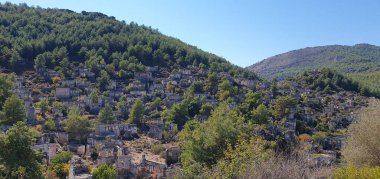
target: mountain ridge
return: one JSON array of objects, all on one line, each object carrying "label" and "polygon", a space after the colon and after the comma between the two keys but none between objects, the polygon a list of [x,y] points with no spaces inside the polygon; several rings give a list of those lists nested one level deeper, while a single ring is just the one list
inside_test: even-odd
[{"label": "mountain ridge", "polygon": [[345,45],[332,45],[309,47],[291,51],[270,57],[246,68],[247,69],[256,73],[260,76],[269,80],[273,78],[277,78],[282,79],[294,76],[300,73],[307,71],[320,70],[324,68],[330,68],[348,76],[358,83],[363,89],[366,88],[373,93],[380,94],[380,84],[374,82],[380,80],[380,48],[379,46],[363,43],[352,45],[353,46]]},{"label": "mountain ridge", "polygon": [[[354,73],[366,71],[377,71],[380,66],[380,59],[377,55],[380,51],[380,47],[378,46],[362,43],[351,46],[347,45],[331,45],[311,47],[307,47],[279,54],[265,59],[257,63],[247,67],[247,69],[258,73],[266,78],[270,78],[284,76],[289,76],[307,70],[320,69],[324,67],[328,67],[346,73]],[[352,62],[362,63],[365,66],[360,68],[346,66]],[[375,62],[375,66],[370,66],[371,62]],[[365,54],[367,50],[370,54]],[[345,65],[341,67],[337,65]]]}]

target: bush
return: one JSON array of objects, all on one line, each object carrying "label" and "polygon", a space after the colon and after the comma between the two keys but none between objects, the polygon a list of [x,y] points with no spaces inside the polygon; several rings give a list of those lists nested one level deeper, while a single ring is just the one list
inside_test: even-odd
[{"label": "bush", "polygon": [[56,128],[55,121],[54,123],[53,119],[47,119],[44,123],[44,124],[46,128],[46,129],[51,130],[55,130]]},{"label": "bush", "polygon": [[52,161],[52,164],[61,164],[68,163],[71,159],[73,155],[71,152],[62,152],[58,154],[52,159],[51,163]]},{"label": "bush", "polygon": [[369,107],[361,111],[359,116],[359,120],[355,123],[350,125],[348,129],[348,136],[350,136],[347,140],[346,144],[342,151],[344,158],[347,162],[359,167],[360,166],[380,166],[380,143],[379,139],[380,133],[380,101],[371,101]]},{"label": "bush", "polygon": [[94,170],[92,174],[93,174],[93,179],[116,179],[117,175],[117,173],[116,169],[112,166],[107,165],[103,164],[101,164]]},{"label": "bush", "polygon": [[361,179],[380,178],[380,167],[361,167],[359,168],[352,165],[347,165],[349,166],[342,167],[335,170],[333,174],[333,178],[336,179],[341,179],[354,178]]},{"label": "bush", "polygon": [[252,164],[250,170],[242,174],[239,178],[278,178],[283,179],[292,178],[327,178],[331,175],[331,171],[330,167],[322,165],[316,165],[315,163],[308,159],[306,151],[297,150],[293,150],[290,154],[275,154],[270,156],[264,160],[260,161],[257,163]]},{"label": "bush", "polygon": [[162,153],[165,149],[162,144],[154,144],[153,146],[152,144],[151,150],[153,154],[158,155]]},{"label": "bush", "polygon": [[326,132],[322,132],[320,131],[316,133],[312,136],[312,140],[315,141],[315,142],[325,138],[328,137],[328,133]]}]

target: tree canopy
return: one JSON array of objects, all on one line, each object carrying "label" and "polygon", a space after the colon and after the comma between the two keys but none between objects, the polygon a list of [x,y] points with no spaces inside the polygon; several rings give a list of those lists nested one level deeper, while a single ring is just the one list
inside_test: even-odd
[{"label": "tree canopy", "polygon": [[0,134],[0,164],[4,165],[6,169],[4,178],[37,178],[35,179],[42,178],[42,174],[41,170],[40,165],[41,156],[35,151],[31,147],[33,143],[35,137],[34,133],[30,128],[26,126],[25,122],[21,122],[19,121],[11,128],[4,134]]},{"label": "tree canopy", "polygon": [[[29,7],[25,4],[19,6],[8,3],[0,4],[1,27],[0,34],[1,38],[0,57],[1,65],[17,71],[23,68],[48,68],[57,70],[64,76],[71,76],[70,70],[75,64],[82,63],[99,77],[101,69],[105,69],[109,76],[114,72],[132,72],[144,70],[144,66],[155,66],[157,65],[169,67],[174,66],[184,66],[191,65],[211,67],[212,66],[214,70],[235,73],[244,73],[243,69],[231,64],[224,59],[215,55],[202,51],[195,47],[182,42],[177,39],[163,35],[158,30],[132,22],[128,24],[123,21],[117,21],[114,17],[95,12],[89,12],[83,11],[79,13],[63,9],[44,9],[37,7]],[[101,79],[107,79],[103,72]],[[100,84],[100,90],[103,90],[104,84]]]},{"label": "tree canopy", "polygon": [[65,121],[64,126],[65,131],[72,135],[73,135],[76,137],[78,137],[81,142],[86,141],[86,137],[93,129],[92,127],[93,123],[86,117],[82,116],[78,108],[71,108],[68,115],[68,119]]},{"label": "tree canopy", "polygon": [[13,91],[11,91],[14,85],[13,80],[14,82],[14,77],[10,76],[12,75],[4,74],[0,74],[0,111],[3,107],[4,103],[7,98],[11,96],[12,92]]},{"label": "tree canopy", "polygon": [[224,151],[228,145],[234,145],[238,140],[238,136],[244,131],[242,123],[244,120],[233,111],[227,110],[227,104],[225,103],[214,110],[210,118],[204,124],[194,120],[190,122],[186,123],[183,130],[179,133],[179,139],[181,143],[182,150],[181,157],[181,161],[188,173],[197,173],[197,167],[202,166],[209,166],[216,164],[218,160],[224,156]]},{"label": "tree canopy", "polygon": [[138,124],[140,124],[142,121],[144,110],[144,106],[141,100],[139,99],[137,99],[131,109],[131,111],[129,115],[128,121],[131,123]]},{"label": "tree canopy", "polygon": [[106,104],[105,107],[100,110],[98,118],[100,120],[98,121],[104,124],[111,124],[115,122],[116,120],[116,119],[113,113],[112,107],[108,104]]},{"label": "tree canopy", "polygon": [[117,175],[116,169],[113,167],[105,164],[101,164],[95,169],[94,170],[92,174],[94,179],[116,179]]},{"label": "tree canopy", "polygon": [[7,98],[7,99],[4,104],[3,111],[3,123],[11,125],[17,122],[18,121],[25,121],[26,119],[26,115],[24,106],[24,102],[17,96],[15,95],[10,96],[12,97]]}]

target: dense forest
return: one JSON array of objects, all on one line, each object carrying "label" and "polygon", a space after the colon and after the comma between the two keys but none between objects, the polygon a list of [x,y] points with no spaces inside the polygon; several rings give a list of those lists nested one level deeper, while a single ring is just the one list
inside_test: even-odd
[{"label": "dense forest", "polygon": [[195,65],[204,68],[212,68],[217,71],[225,71],[234,74],[242,74],[243,72],[239,67],[232,65],[224,59],[212,54],[202,51],[195,47],[184,43],[177,39],[163,35],[157,30],[132,22],[128,24],[123,21],[118,21],[113,17],[109,17],[103,14],[94,12],[86,12],[76,13],[70,10],[54,9],[44,9],[37,7],[28,7],[25,3],[18,6],[8,3],[6,3],[0,6],[0,54],[1,66],[19,71],[25,68],[29,69],[33,67],[37,69],[45,67],[59,71],[66,76],[70,77],[70,67],[76,65],[81,64],[91,69],[95,74],[100,75],[101,66],[105,66],[110,71],[125,73],[144,70],[144,66],[163,66],[170,67],[174,65],[179,66]]}]

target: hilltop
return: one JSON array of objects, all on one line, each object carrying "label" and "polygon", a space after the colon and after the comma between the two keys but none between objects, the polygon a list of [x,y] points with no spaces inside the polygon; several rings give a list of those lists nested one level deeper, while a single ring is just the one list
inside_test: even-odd
[{"label": "hilltop", "polygon": [[360,73],[366,73],[380,70],[380,47],[367,44],[359,44],[352,46],[347,46],[335,45],[315,47],[309,47],[280,54],[266,59],[246,68],[258,73],[264,77],[269,78],[285,76],[290,76],[303,71],[326,68],[330,68],[338,70],[342,72],[351,74]]}]

